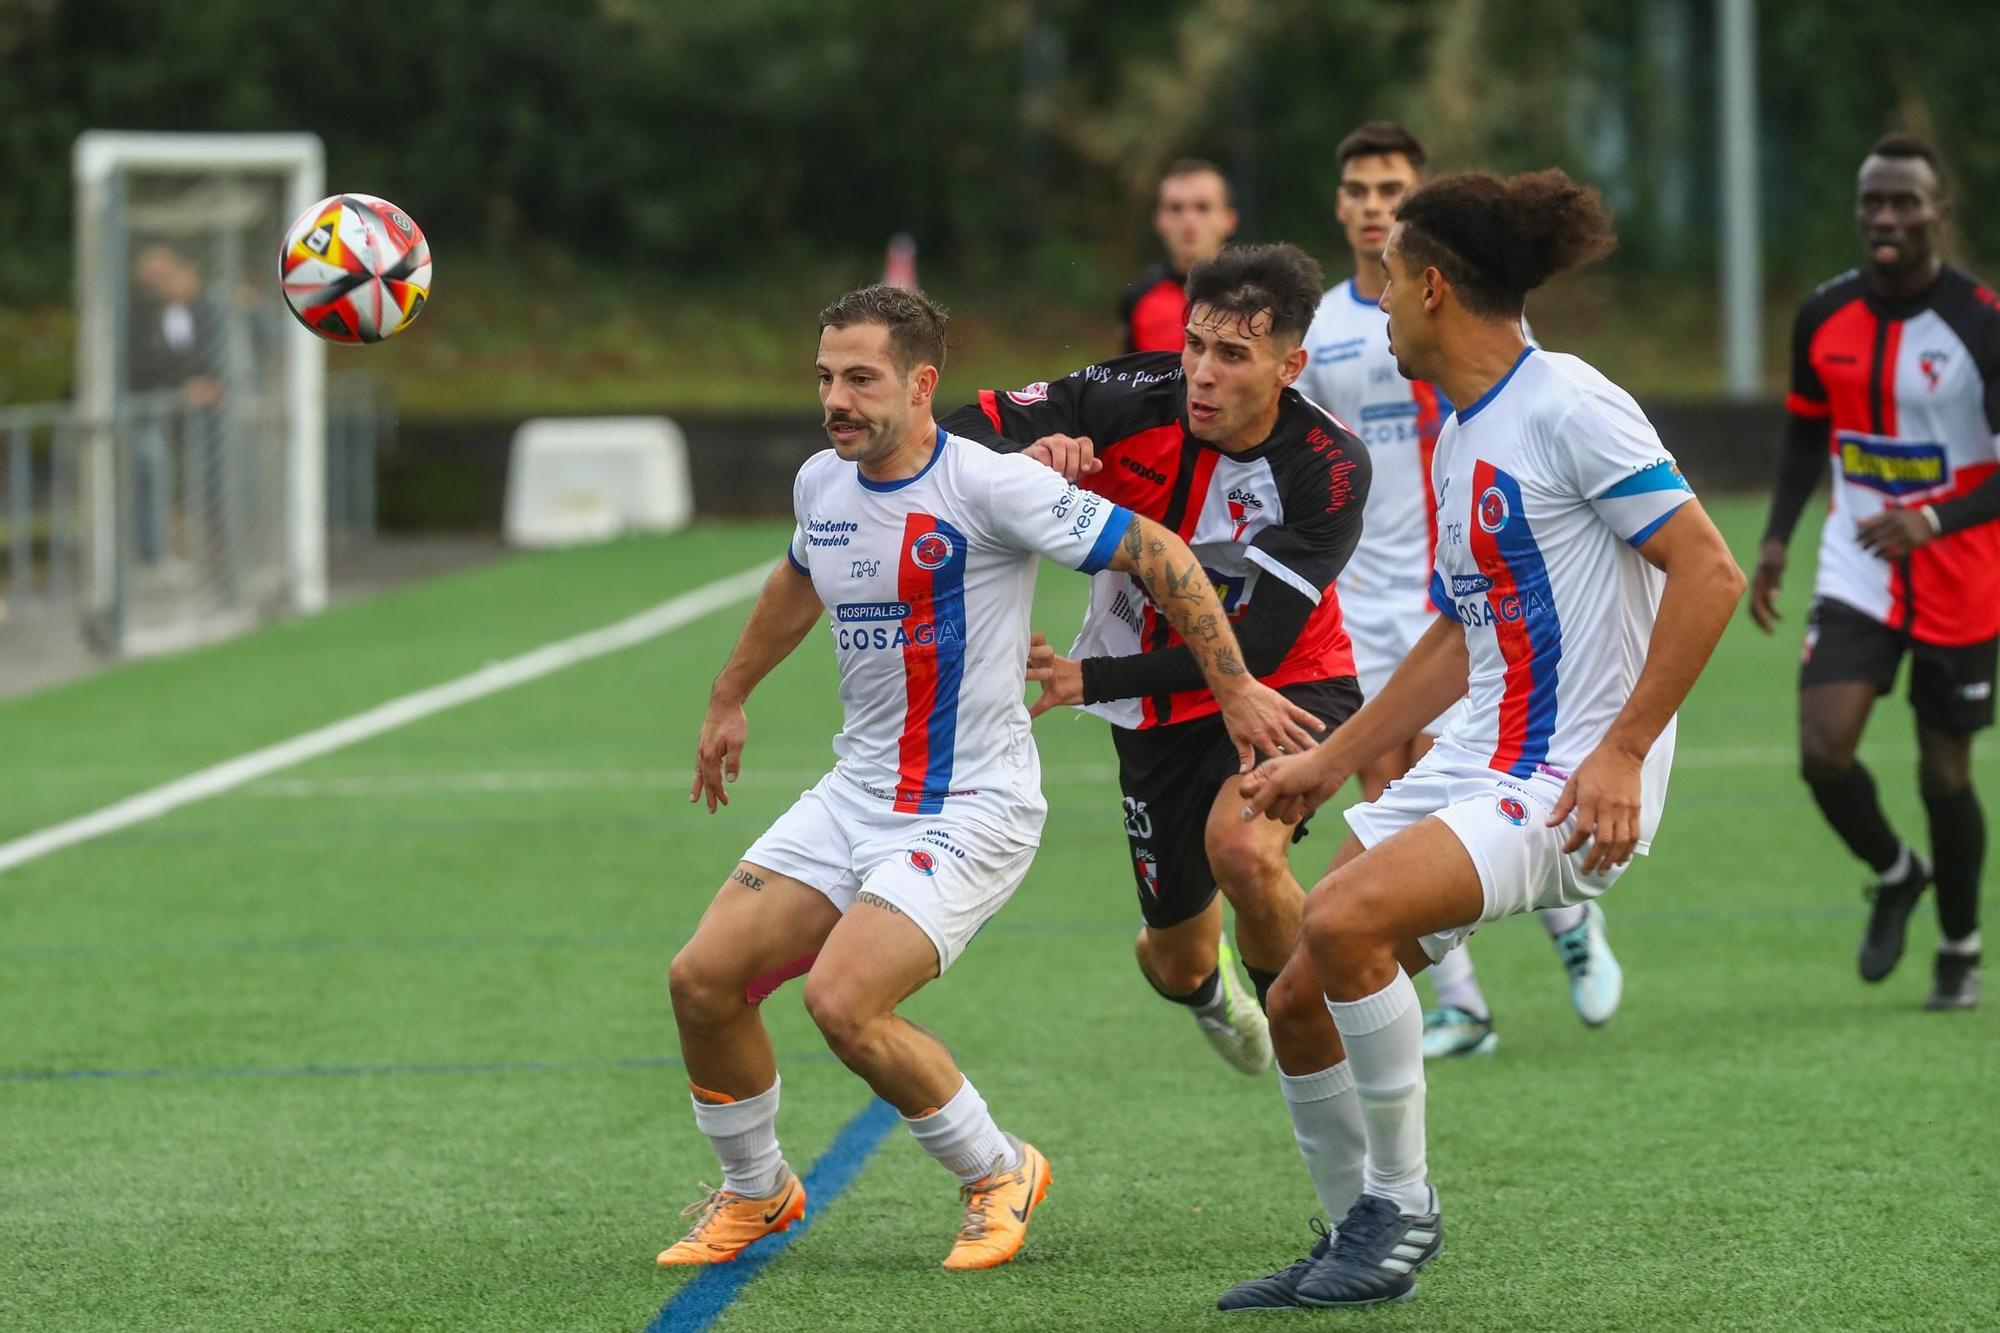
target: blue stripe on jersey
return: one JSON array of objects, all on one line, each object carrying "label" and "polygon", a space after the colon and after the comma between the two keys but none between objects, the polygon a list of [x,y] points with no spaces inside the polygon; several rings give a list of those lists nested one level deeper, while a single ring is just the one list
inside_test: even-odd
[{"label": "blue stripe on jersey", "polygon": [[883,482],[872,481],[857,468],[856,477],[862,487],[869,491],[886,493],[896,491],[908,486],[925,476],[936,464],[944,452],[948,436],[942,425],[936,427],[936,440],[933,452],[919,472],[910,477]]},{"label": "blue stripe on jersey", "polygon": [[1641,546],[1671,518],[1676,514],[1681,506],[1677,504],[1672,508],[1658,517],[1627,539],[1628,544],[1635,549]]},{"label": "blue stripe on jersey", "polygon": [[1085,559],[1077,568],[1087,574],[1093,574],[1106,568],[1112,559],[1119,541],[1125,536],[1135,519],[1132,511],[1114,504],[1105,519],[1099,535]]},{"label": "blue stripe on jersey", "polygon": [[1433,608],[1456,623],[1462,623],[1462,619],[1448,593],[1441,575],[1434,570],[1431,577],[1429,595]]},{"label": "blue stripe on jersey", "polygon": [[1546,565],[1527,520],[1525,505],[1517,480],[1500,468],[1494,468],[1494,484],[1503,492],[1513,518],[1496,533],[1496,546],[1514,580],[1515,590],[1524,610],[1523,622],[1531,650],[1531,682],[1527,710],[1527,727],[1520,756],[1509,772],[1516,777],[1528,777],[1546,760],[1557,721],[1560,668],[1564,645],[1562,629]]},{"label": "blue stripe on jersey", "polygon": [[1505,374],[1473,403],[1457,411],[1458,421],[1462,424],[1468,421],[1496,397],[1535,349],[1530,345],[1525,347]]},{"label": "blue stripe on jersey", "polygon": [[1662,459],[1615,484],[1598,496],[1599,500],[1626,498],[1654,492],[1678,490],[1691,493],[1691,488],[1671,459]]},{"label": "blue stripe on jersey", "polygon": [[[917,814],[933,814],[942,812],[946,794],[951,788],[955,754],[957,717],[967,641],[967,623],[964,582],[969,545],[962,533],[942,518],[936,518],[935,529],[949,539],[954,551],[945,565],[933,573],[932,595],[933,623],[937,628],[936,660],[937,682],[934,704],[927,722],[927,768]],[[943,628],[948,624],[954,632],[947,636]]]}]

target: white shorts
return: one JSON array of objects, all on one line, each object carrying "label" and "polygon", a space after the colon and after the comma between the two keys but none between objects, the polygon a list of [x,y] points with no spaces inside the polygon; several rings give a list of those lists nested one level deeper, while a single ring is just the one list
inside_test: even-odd
[{"label": "white shorts", "polygon": [[949,968],[980,928],[1005,904],[1026,877],[1036,851],[1039,830],[1007,832],[954,814],[909,814],[894,812],[835,770],[806,792],[747,851],[742,860],[797,880],[822,893],[845,914],[862,890],[881,896],[908,915],[934,942],[941,972]]},{"label": "white shorts", "polygon": [[1441,745],[1432,749],[1407,775],[1391,784],[1377,801],[1349,808],[1344,815],[1363,846],[1370,847],[1429,816],[1436,815],[1466,847],[1479,875],[1485,904],[1478,918],[1460,927],[1423,937],[1421,943],[1430,959],[1437,962],[1484,924],[1512,915],[1582,903],[1600,896],[1624,871],[1623,865],[1597,875],[1584,875],[1580,868],[1592,849],[1590,843],[1568,856],[1561,849],[1574,828],[1574,814],[1555,829],[1545,823],[1560,796],[1563,785],[1545,777],[1517,779],[1482,765],[1464,753]]},{"label": "white shorts", "polygon": [[[1429,629],[1437,613],[1420,600],[1407,607],[1399,605],[1393,608],[1358,600],[1352,603],[1342,599],[1342,622],[1352,644],[1357,679],[1365,701],[1377,696],[1420,637]],[[1422,730],[1427,735],[1440,736],[1453,709],[1448,709]]]}]

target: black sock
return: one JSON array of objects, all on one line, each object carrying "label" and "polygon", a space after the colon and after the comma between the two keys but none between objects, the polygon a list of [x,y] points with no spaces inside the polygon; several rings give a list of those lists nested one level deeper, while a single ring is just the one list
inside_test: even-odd
[{"label": "black sock", "polygon": [[1253,984],[1260,1009],[1268,1013],[1267,996],[1279,973],[1274,971],[1268,972],[1245,964],[1245,970]]},{"label": "black sock", "polygon": [[1213,1002],[1220,988],[1220,970],[1218,966],[1193,992],[1182,995],[1172,994],[1163,989],[1148,976],[1148,981],[1164,999],[1194,1008],[1202,1008]]},{"label": "black sock", "polygon": [[1951,793],[1924,797],[1933,850],[1937,913],[1941,932],[1947,941],[1963,940],[1977,929],[1981,872],[1985,847],[1985,831],[1982,811],[1973,788],[1968,786]]},{"label": "black sock", "polygon": [[1851,852],[1879,875],[1895,864],[1903,845],[1890,826],[1880,806],[1875,785],[1867,769],[1858,762],[1837,774],[1809,772],[1806,780],[1823,815]]}]

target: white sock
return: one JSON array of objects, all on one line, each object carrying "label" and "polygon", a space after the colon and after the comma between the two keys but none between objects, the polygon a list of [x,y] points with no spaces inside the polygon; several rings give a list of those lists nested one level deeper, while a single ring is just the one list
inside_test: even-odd
[{"label": "white sock", "polygon": [[1441,1006],[1456,1007],[1480,1019],[1490,1019],[1490,1010],[1470,959],[1467,946],[1461,945],[1449,952],[1444,959],[1433,964],[1427,971]]},{"label": "white sock", "polygon": [[1980,932],[1976,929],[1961,940],[1941,940],[1937,950],[1943,954],[1967,956],[1978,955],[1981,951],[1981,941]]},{"label": "white sock", "polygon": [[781,1080],[776,1080],[770,1088],[754,1096],[730,1102],[713,1103],[691,1093],[696,1125],[709,1139],[723,1170],[723,1188],[746,1198],[766,1198],[775,1192],[787,1173],[775,1131]]},{"label": "white sock", "polygon": [[1364,1123],[1351,1067],[1345,1060],[1327,1069],[1299,1076],[1279,1072],[1279,1080],[1298,1146],[1322,1208],[1329,1222],[1336,1227],[1361,1193],[1366,1142]]},{"label": "white sock", "polygon": [[1018,1164],[1018,1154],[993,1119],[984,1100],[967,1078],[956,1094],[941,1107],[917,1118],[904,1117],[904,1122],[924,1150],[967,1185]]},{"label": "white sock", "polygon": [[1398,966],[1393,980],[1382,990],[1354,1002],[1327,1002],[1352,1068],[1366,1131],[1365,1194],[1393,1200],[1404,1213],[1425,1213],[1431,1209],[1431,1195],[1427,1182],[1424,1112],[1426,1087],[1422,1051],[1422,1020],[1415,988],[1407,974]]},{"label": "white sock", "polygon": [[1548,934],[1553,938],[1572,930],[1585,920],[1586,910],[1584,904],[1575,904],[1570,906],[1547,909],[1536,914]]},{"label": "white sock", "polygon": [[1879,874],[1878,882],[1883,885],[1891,884],[1905,877],[1911,869],[1913,850],[1907,843],[1900,846],[1896,861],[1890,867]]}]

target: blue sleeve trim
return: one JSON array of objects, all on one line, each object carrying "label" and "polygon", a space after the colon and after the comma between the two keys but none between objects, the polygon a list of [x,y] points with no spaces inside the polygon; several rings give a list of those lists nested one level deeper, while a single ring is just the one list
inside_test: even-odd
[{"label": "blue sleeve trim", "polygon": [[1134,512],[1114,504],[1097,539],[1083,562],[1077,566],[1080,572],[1093,575],[1108,566],[1118,544],[1135,520]]},{"label": "blue sleeve trim", "polygon": [[800,574],[809,578],[810,574],[808,567],[800,562],[792,552],[788,543],[786,554],[786,558],[790,565]]},{"label": "blue sleeve trim", "polygon": [[1677,512],[1681,505],[1677,504],[1626,540],[1633,549],[1640,547],[1663,525]]},{"label": "blue sleeve trim", "polygon": [[1432,606],[1440,613],[1454,622],[1462,624],[1462,620],[1446,591],[1441,575],[1434,571],[1431,578],[1430,599]]},{"label": "blue sleeve trim", "polygon": [[1617,483],[1599,495],[1598,499],[1618,499],[1656,492],[1677,490],[1691,493],[1691,489],[1675,463],[1669,459],[1663,459]]}]

